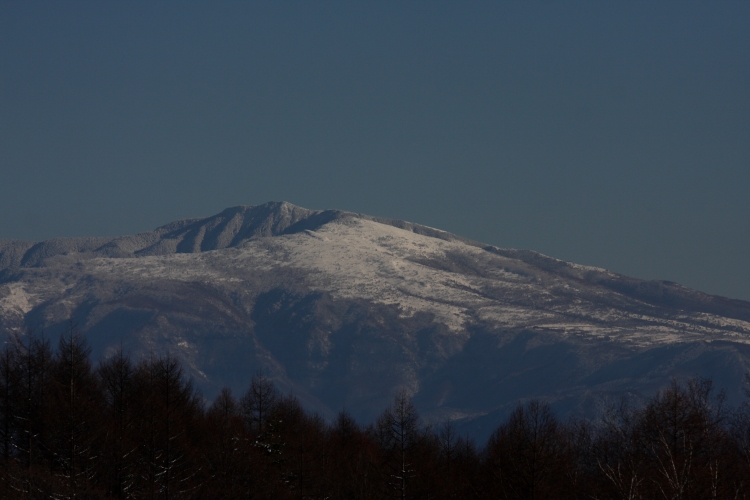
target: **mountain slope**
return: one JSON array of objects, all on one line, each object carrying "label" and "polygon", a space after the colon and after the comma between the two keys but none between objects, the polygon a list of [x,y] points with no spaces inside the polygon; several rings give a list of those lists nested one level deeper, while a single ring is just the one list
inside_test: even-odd
[{"label": "mountain slope", "polygon": [[726,388],[731,398],[741,398],[743,373],[747,372],[750,336],[750,303],[702,294],[673,283],[641,281],[599,269],[559,261],[534,252],[495,248],[417,224],[339,211],[313,211],[281,202],[231,208],[213,217],[174,222],[146,234],[113,238],[70,238],[37,243],[0,241],[0,325],[6,333],[41,327],[54,336],[72,316],[88,335],[97,356],[105,356],[121,343],[136,356],[169,350],[181,357],[209,399],[225,384],[241,393],[255,369],[265,368],[283,389],[296,393],[304,403],[329,417],[344,406],[362,420],[370,420],[388,404],[395,389],[406,386],[427,418],[465,421],[479,437],[519,398],[544,397],[564,411],[595,413],[604,402],[625,392],[645,396],[673,376],[709,375]]}]

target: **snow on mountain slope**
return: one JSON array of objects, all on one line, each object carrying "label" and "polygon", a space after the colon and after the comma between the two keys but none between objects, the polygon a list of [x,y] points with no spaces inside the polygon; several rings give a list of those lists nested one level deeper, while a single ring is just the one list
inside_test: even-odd
[{"label": "snow on mountain slope", "polygon": [[[440,240],[368,220],[346,218],[330,222],[317,230],[269,238],[252,239],[220,256],[212,253],[149,256],[134,260],[97,258],[82,269],[102,278],[119,276],[123,279],[164,279],[181,281],[242,282],[244,274],[283,268],[296,269],[305,277],[299,281],[310,289],[329,292],[334,298],[367,300],[397,306],[405,318],[421,311],[433,314],[436,321],[459,333],[474,319],[490,321],[504,327],[530,327],[547,329],[563,335],[591,336],[644,345],[694,340],[719,340],[750,341],[750,322],[703,313],[696,315],[685,312],[661,318],[655,306],[615,294],[615,298],[642,307],[644,311],[632,312],[594,302],[593,298],[611,293],[533,268],[458,241]],[[15,293],[5,300],[17,300],[27,295]],[[575,265],[576,269],[594,270]]]},{"label": "snow on mountain slope", "polygon": [[344,405],[360,418],[369,420],[386,405],[395,389],[406,386],[429,418],[462,418],[476,422],[497,417],[519,398],[543,397],[557,404],[562,411],[592,412],[605,398],[624,391],[646,394],[671,376],[709,375],[728,386],[731,396],[740,396],[742,375],[747,370],[750,335],[750,303],[710,296],[670,283],[635,280],[605,270],[563,262],[532,252],[491,247],[424,226],[341,211],[312,211],[281,202],[252,207],[236,207],[209,218],[174,222],[147,234],[114,238],[59,239],[38,243],[0,241],[0,327],[7,333],[37,326],[55,334],[70,316],[87,332],[96,355],[105,356],[121,342],[136,355],[169,350],[182,358],[208,398],[226,383],[241,392],[254,369],[265,367],[283,389],[295,392],[309,406],[329,417]]}]

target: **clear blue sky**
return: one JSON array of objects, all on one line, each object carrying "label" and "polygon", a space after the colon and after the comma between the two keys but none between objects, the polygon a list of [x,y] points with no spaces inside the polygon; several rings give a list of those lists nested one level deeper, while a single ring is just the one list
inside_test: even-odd
[{"label": "clear blue sky", "polygon": [[43,239],[60,236],[113,235],[141,232],[176,219],[211,215],[229,206],[283,200],[312,209],[337,208],[419,222],[499,246],[532,249],[561,259],[603,267],[640,278],[672,280],[707,292],[750,300],[750,2],[254,2],[18,2],[0,2],[0,238]]}]

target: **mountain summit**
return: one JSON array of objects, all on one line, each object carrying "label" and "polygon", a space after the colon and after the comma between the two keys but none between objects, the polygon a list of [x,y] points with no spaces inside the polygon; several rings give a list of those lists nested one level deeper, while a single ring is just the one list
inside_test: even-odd
[{"label": "mountain summit", "polygon": [[55,336],[71,317],[87,335],[97,356],[107,356],[122,344],[134,357],[169,351],[182,359],[206,397],[212,398],[224,384],[242,393],[254,371],[265,370],[283,390],[295,393],[303,403],[329,417],[343,407],[366,422],[389,403],[395,391],[406,387],[427,420],[458,420],[480,438],[520,399],[544,398],[563,412],[596,413],[607,401],[626,393],[646,397],[672,377],[708,376],[738,399],[750,359],[750,303],[707,295],[670,282],[636,280],[601,269],[564,262],[529,251],[496,248],[418,224],[335,210],[309,210],[284,202],[230,208],[212,217],[177,221],[143,234],[110,238],[64,238],[42,242],[0,241],[0,329],[5,335],[35,327]]}]

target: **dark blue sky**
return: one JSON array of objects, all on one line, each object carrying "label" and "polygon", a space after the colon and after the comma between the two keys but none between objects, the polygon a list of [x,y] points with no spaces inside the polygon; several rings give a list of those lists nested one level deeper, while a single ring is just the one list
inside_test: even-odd
[{"label": "dark blue sky", "polygon": [[211,215],[229,206],[283,200],[310,208],[337,208],[419,222],[499,246],[532,249],[562,259],[603,267],[641,278],[672,280],[707,292],[750,300],[750,2],[458,2],[179,2],[0,2],[0,238],[43,239],[60,236],[113,235],[145,231],[175,219]]}]

